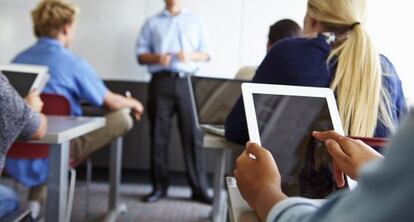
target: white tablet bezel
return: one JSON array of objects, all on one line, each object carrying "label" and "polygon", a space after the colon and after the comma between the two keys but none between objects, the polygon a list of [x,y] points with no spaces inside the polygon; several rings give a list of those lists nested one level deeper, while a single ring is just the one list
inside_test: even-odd
[{"label": "white tablet bezel", "polygon": [[[254,142],[261,145],[260,136],[257,121],[256,114],[253,97],[253,94],[285,95],[290,96],[299,96],[312,97],[325,98],[327,102],[328,107],[334,130],[339,134],[344,135],[344,133],[340,117],[335,98],[334,94],[332,90],[328,88],[313,87],[295,86],[282,85],[270,84],[248,83],[242,83],[242,95],[244,104],[246,120],[247,124],[250,141]],[[352,189],[356,186],[356,182],[348,177],[347,177],[349,188]]]},{"label": "white tablet bezel", "polygon": [[30,88],[30,90],[34,90],[35,89],[39,91],[39,93],[41,93],[46,85],[48,80],[49,80],[48,67],[46,66],[36,65],[16,64],[9,64],[7,65],[0,65],[0,73],[3,71],[18,72],[30,74],[35,74],[36,76],[35,80]]}]

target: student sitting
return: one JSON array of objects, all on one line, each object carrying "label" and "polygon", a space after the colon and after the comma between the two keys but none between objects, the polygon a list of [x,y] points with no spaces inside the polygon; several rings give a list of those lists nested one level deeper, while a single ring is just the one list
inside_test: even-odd
[{"label": "student sitting", "polygon": [[[267,53],[271,49],[274,44],[283,39],[288,38],[294,38],[302,36],[302,31],[299,25],[295,21],[288,19],[284,19],[278,21],[269,27],[268,40],[266,46]],[[235,79],[248,80],[250,81],[253,77],[257,69],[257,66],[245,66],[240,69],[236,74]]]},{"label": "student sitting", "polygon": [[[412,209],[412,204],[414,200],[414,193],[412,189],[414,185],[414,162],[412,158],[414,154],[413,146],[414,142],[413,132],[414,128],[414,113],[411,113],[404,124],[391,143],[384,158],[371,148],[360,141],[344,137],[334,132],[314,132],[314,137],[325,142],[328,151],[332,157],[338,186],[344,186],[344,173],[354,179],[358,179],[358,185],[353,191],[342,191],[332,195],[323,204],[319,201],[298,197],[288,197],[281,191],[281,178],[276,164],[270,152],[256,144],[252,143],[247,144],[247,150],[238,158],[234,173],[242,196],[257,213],[261,220],[270,222],[274,221],[283,222],[356,222],[360,221],[369,222],[387,222],[392,221],[407,222],[414,221],[414,213]],[[249,154],[255,155],[256,159],[250,159]]]},{"label": "student sitting", "polygon": [[[133,121],[128,110],[132,110],[136,119],[140,119],[143,111],[143,107],[141,103],[133,98],[116,94],[107,89],[103,82],[89,63],[76,55],[68,49],[74,36],[74,27],[75,19],[78,9],[77,7],[64,1],[56,0],[44,0],[39,3],[32,13],[32,17],[34,25],[34,33],[37,38],[37,42],[32,46],[19,54],[12,62],[16,63],[45,65],[49,68],[50,78],[43,92],[63,95],[69,102],[73,116],[81,116],[82,112],[80,102],[85,101],[94,106],[103,106],[111,111],[106,116],[106,126],[98,130],[76,139],[71,142],[71,161],[77,162],[81,161],[87,156],[107,144],[114,139],[128,132],[133,127]],[[46,186],[43,184],[47,181],[37,178],[46,178],[47,171],[35,172],[40,175],[26,175],[23,171],[14,174],[23,176],[19,180],[24,182],[33,186],[29,193],[29,199],[35,203],[38,203],[44,199]],[[8,161],[14,170],[22,169],[26,168],[29,172],[32,167],[32,161],[12,161]],[[47,169],[47,159],[36,161],[41,161],[45,169]]]},{"label": "student sitting", "polygon": [[[42,109],[43,104],[37,91],[31,91],[24,101],[9,83],[6,77],[0,73],[0,144],[0,177],[5,163],[5,156],[9,148],[19,135],[21,139],[41,139],[45,134],[47,126],[47,117],[40,113]],[[17,195],[10,188],[0,185],[0,218],[17,209],[18,205]]]},{"label": "student sitting", "polygon": [[[258,69],[252,81],[256,83],[262,83],[320,87],[329,87],[335,91],[339,112],[346,135],[365,136],[387,137],[393,132],[402,115],[405,111],[405,100],[400,81],[392,64],[386,57],[378,54],[365,30],[363,21],[365,14],[365,0],[309,0],[307,13],[304,22],[304,34],[309,36],[306,38],[286,39],[273,46]],[[225,137],[229,140],[243,145],[248,139],[248,134],[243,103],[241,97],[228,116],[225,127]]]}]

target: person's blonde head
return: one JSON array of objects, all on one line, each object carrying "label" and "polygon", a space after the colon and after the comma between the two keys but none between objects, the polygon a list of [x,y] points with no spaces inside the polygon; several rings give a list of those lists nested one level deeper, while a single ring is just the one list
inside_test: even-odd
[{"label": "person's blonde head", "polygon": [[58,35],[66,25],[72,25],[75,19],[76,15],[79,10],[78,7],[67,2],[62,0],[42,0],[32,12],[32,18],[34,27],[34,33],[36,37],[47,37],[56,38]]},{"label": "person's blonde head", "polygon": [[389,97],[386,90],[382,88],[382,74],[379,54],[377,52],[370,38],[364,28],[366,16],[366,0],[308,0],[308,6],[307,15],[319,22],[325,31],[335,33],[339,40],[329,57],[329,60],[336,62],[336,72],[331,83],[331,88],[335,91],[337,99],[338,107],[343,124],[345,132],[350,135],[357,136],[373,136],[377,123],[378,118],[392,133],[394,126],[390,112]]}]

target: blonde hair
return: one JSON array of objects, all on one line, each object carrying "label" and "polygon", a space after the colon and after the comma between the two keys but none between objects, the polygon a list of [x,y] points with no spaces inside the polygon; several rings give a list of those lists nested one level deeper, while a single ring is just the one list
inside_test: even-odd
[{"label": "blonde hair", "polygon": [[34,26],[34,33],[36,37],[49,37],[56,38],[59,33],[65,25],[69,25],[73,23],[76,15],[79,11],[78,7],[62,0],[42,0],[32,12],[32,18]]},{"label": "blonde hair", "polygon": [[389,96],[386,89],[382,85],[382,72],[381,68],[380,57],[367,33],[362,26],[365,20],[365,0],[308,0],[308,15],[312,18],[320,22],[326,31],[345,36],[338,46],[333,49],[329,56],[328,62],[335,58],[336,66],[336,71],[330,87],[335,91],[339,110],[344,129],[346,134],[354,136],[373,136],[378,120],[384,124],[392,133],[395,129],[395,125],[391,117],[391,108]]}]

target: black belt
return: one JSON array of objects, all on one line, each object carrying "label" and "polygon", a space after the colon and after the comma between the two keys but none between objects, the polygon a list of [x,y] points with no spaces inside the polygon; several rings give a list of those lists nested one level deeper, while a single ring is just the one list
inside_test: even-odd
[{"label": "black belt", "polygon": [[160,71],[158,72],[153,73],[153,76],[172,77],[170,78],[184,78],[192,74],[184,72],[182,72],[163,71]]}]

